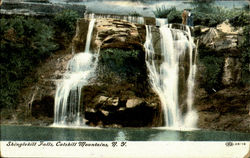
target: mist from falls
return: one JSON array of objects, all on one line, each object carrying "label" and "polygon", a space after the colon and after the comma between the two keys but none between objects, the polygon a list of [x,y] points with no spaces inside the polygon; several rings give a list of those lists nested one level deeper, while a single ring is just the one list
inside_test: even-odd
[{"label": "mist from falls", "polygon": [[62,81],[58,82],[57,85],[55,98],[54,121],[54,126],[63,125],[68,125],[75,126],[84,125],[85,123],[82,118],[84,118],[83,113],[81,113],[81,107],[80,102],[81,94],[81,90],[84,85],[88,84],[88,81],[94,74],[97,63],[97,57],[90,52],[90,47],[92,35],[93,27],[94,29],[95,19],[91,19],[89,23],[87,38],[85,47],[85,51],[75,54],[73,58],[69,62],[67,66],[67,70],[64,75]]},{"label": "mist from falls", "polygon": [[[166,127],[189,128],[195,128],[196,124],[197,116],[196,112],[192,109],[193,99],[193,91],[196,67],[195,62],[193,59],[194,54],[193,49],[195,46],[193,42],[193,38],[191,36],[190,30],[188,26],[185,27],[185,31],[175,29],[171,29],[172,25],[166,25],[162,24],[160,28],[161,52],[160,53],[161,59],[157,59],[157,55],[154,49],[153,45],[153,41],[151,29],[151,26],[146,26],[146,41],[144,45],[146,52],[146,63],[149,73],[149,77],[151,85],[155,92],[159,95],[164,112],[165,124]],[[180,57],[186,54],[184,53],[188,53],[189,57],[189,73],[187,81],[187,110],[185,114],[180,110],[178,94],[179,71]]]}]

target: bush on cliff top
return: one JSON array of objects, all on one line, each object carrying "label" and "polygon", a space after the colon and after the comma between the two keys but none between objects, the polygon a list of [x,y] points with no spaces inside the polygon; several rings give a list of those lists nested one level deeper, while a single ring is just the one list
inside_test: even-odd
[{"label": "bush on cliff top", "polygon": [[73,36],[75,32],[76,26],[76,22],[78,18],[80,18],[79,14],[75,11],[71,10],[65,10],[57,14],[56,15],[54,19],[55,23],[61,31],[67,32],[70,36]]},{"label": "bush on cliff top", "polygon": [[[193,13],[193,19],[194,25],[201,25],[205,26],[214,27],[221,23],[227,19],[229,19],[231,24],[234,26],[242,26],[249,25],[250,19],[249,11],[245,10],[233,9],[226,9],[222,7],[216,6],[212,3],[211,2],[205,3],[196,2],[191,4],[195,7],[190,11]],[[163,7],[159,7],[153,12],[156,18],[168,18],[169,23],[181,23],[182,21],[182,11],[178,11],[175,7],[169,8],[164,7],[166,6],[161,6]]]},{"label": "bush on cliff top", "polygon": [[21,88],[27,85],[35,79],[27,76],[31,74],[35,66],[46,58],[56,49],[57,45],[53,42],[53,38],[54,32],[52,28],[43,23],[38,20],[31,18],[25,18],[20,16],[8,19],[2,18],[0,21],[0,40],[1,38],[0,53],[1,62],[0,69],[0,74],[1,78],[0,83],[1,88],[0,89],[0,108],[8,106],[9,107],[14,107],[16,104],[16,99]]},{"label": "bush on cliff top", "polygon": [[154,10],[153,12],[155,16],[155,17],[160,18],[168,18],[168,22],[171,23],[181,23],[182,21],[181,15],[181,11],[179,11],[175,8],[177,7],[172,7],[167,9],[165,6],[160,7],[156,8],[155,12]]}]

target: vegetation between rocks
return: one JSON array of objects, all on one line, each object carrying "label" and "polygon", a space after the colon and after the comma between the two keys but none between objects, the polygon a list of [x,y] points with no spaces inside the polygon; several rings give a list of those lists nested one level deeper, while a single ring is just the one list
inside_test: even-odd
[{"label": "vegetation between rocks", "polygon": [[242,83],[244,84],[248,84],[249,86],[250,82],[250,25],[248,25],[244,27],[243,32],[243,38],[242,42],[239,47],[241,49],[242,55],[241,59],[242,65]]},{"label": "vegetation between rocks", "polygon": [[139,50],[128,50],[128,51],[120,49],[105,49],[100,52],[100,60],[99,62],[101,63],[109,69],[120,74],[123,74],[127,76],[131,75],[136,74],[137,70],[139,72],[141,67],[140,67],[142,63],[141,62],[141,54]]},{"label": "vegetation between rocks", "polygon": [[20,89],[26,87],[31,83],[36,82],[37,78],[34,75],[34,71],[37,65],[43,61],[59,48],[60,42],[59,42],[62,37],[61,31],[65,32],[65,36],[69,39],[73,36],[75,29],[75,24],[78,17],[79,17],[76,12],[67,10],[59,13],[50,21],[39,20],[34,18],[22,16],[15,16],[8,18],[2,17],[0,21],[0,40],[1,38],[0,53],[1,62],[0,69],[0,74],[1,78],[0,83],[1,87],[0,88],[0,109],[4,107],[15,108],[18,96]]}]

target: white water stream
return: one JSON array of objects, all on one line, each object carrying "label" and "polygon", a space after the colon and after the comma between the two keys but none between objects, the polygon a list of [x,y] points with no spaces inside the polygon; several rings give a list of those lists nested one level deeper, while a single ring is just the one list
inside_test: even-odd
[{"label": "white water stream", "polygon": [[[151,26],[146,26],[146,41],[144,45],[146,52],[146,64],[149,71],[149,76],[151,85],[160,98],[164,112],[165,122],[165,127],[177,127],[194,128],[196,124],[197,116],[195,112],[192,108],[193,100],[193,91],[195,75],[195,70],[196,66],[194,61],[193,63],[193,52],[194,44],[191,35],[189,27],[186,27],[187,32],[181,31],[182,30],[171,29],[171,25],[163,25],[160,27],[161,43],[161,50],[160,54],[162,59],[159,61],[155,60],[156,53],[154,50],[152,37]],[[178,101],[178,92],[179,70],[179,64],[180,56],[188,52],[189,54],[189,62],[190,66],[189,75],[187,83],[188,94],[187,95],[187,111],[185,116],[181,113]]]},{"label": "white water stream", "polygon": [[[98,14],[100,15],[95,14],[94,17],[96,19],[106,19],[110,18],[113,19],[124,20],[130,22],[130,23],[143,24],[145,23],[144,18],[144,17],[128,15],[119,15],[103,14]],[[87,14],[87,12],[84,16],[85,18],[89,18],[93,16],[93,14]]]},{"label": "white water stream", "polygon": [[94,74],[97,62],[95,55],[90,52],[90,46],[93,28],[95,23],[95,19],[91,19],[89,25],[86,43],[85,47],[85,51],[75,54],[73,58],[68,62],[67,70],[64,75],[62,81],[58,82],[56,92],[55,99],[55,103],[54,114],[55,112],[54,121],[54,125],[83,125],[85,124],[82,118],[81,108],[80,103],[81,93],[81,89],[84,85],[88,84],[88,81]]}]

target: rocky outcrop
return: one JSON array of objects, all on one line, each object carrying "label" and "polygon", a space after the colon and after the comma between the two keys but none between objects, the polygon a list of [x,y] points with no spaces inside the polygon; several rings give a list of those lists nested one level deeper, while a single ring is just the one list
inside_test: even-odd
[{"label": "rocky outcrop", "polygon": [[[138,25],[131,23],[128,22],[124,20],[110,19],[97,19],[95,25],[92,38],[91,47],[96,52],[100,50],[98,49],[112,48],[127,49],[125,50],[131,49],[129,50],[136,49],[143,49],[143,43],[145,40],[145,27],[142,25]],[[85,44],[87,31],[86,31],[88,26],[89,20],[85,19],[80,19],[77,23],[77,28],[76,35],[73,40],[73,49],[74,49],[76,53],[84,51],[84,46]]]},{"label": "rocky outcrop", "polygon": [[[92,126],[111,127],[151,127],[160,126],[163,124],[162,120],[162,116],[160,102],[157,96],[153,92],[147,97],[141,97],[135,96],[134,91],[123,87],[117,87],[112,86],[112,88],[106,87],[107,89],[103,90],[103,87],[94,86],[90,86],[84,87],[82,92],[84,97],[82,97],[84,107],[85,119],[87,120],[87,124]],[[113,91],[112,96],[108,92]],[[125,91],[120,92],[122,88]],[[132,88],[133,87],[127,87]]]},{"label": "rocky outcrop", "polygon": [[[145,41],[145,26],[131,23],[124,20],[112,19],[97,19],[94,27],[91,50],[97,52],[99,49],[99,60],[95,79],[92,79],[90,85],[83,87],[81,100],[87,124],[92,126],[115,127],[144,127],[161,126],[163,123],[163,117],[159,98],[158,97],[149,86],[145,61],[145,54],[143,45]],[[78,32],[73,41],[73,48],[76,52],[80,52],[84,50],[83,46],[85,42],[84,28],[80,25],[84,25],[88,22],[85,18],[78,21],[77,33]]]},{"label": "rocky outcrop", "polygon": [[[202,27],[198,26],[197,28],[199,28],[202,34],[200,37],[200,44],[204,44],[207,47],[216,51],[221,51],[225,50],[236,49],[239,41],[238,42],[239,39],[242,35],[242,28],[236,28],[232,27],[228,21],[226,21],[224,22],[216,27],[217,28],[212,28]],[[233,54],[229,52],[228,52],[231,56]]]},{"label": "rocky outcrop", "polygon": [[201,27],[199,26],[195,29],[199,28],[199,32],[202,34],[198,37],[199,41],[199,48],[200,48],[199,52],[203,52],[203,50],[209,51],[211,56],[213,56],[222,57],[224,61],[223,71],[222,75],[222,79],[221,83],[225,86],[229,86],[232,85],[237,84],[240,82],[241,76],[241,65],[240,61],[241,53],[238,47],[238,45],[241,41],[240,40],[242,36],[242,28],[236,28],[232,27],[228,21],[226,21],[214,28]]},{"label": "rocky outcrop", "polygon": [[[197,26],[195,29],[196,35],[199,40],[199,52],[200,60],[198,65],[196,89],[195,94],[195,105],[199,115],[198,127],[207,129],[224,130],[235,131],[250,132],[249,121],[250,123],[250,117],[249,113],[250,109],[250,101],[249,86],[245,85],[241,85],[241,79],[242,65],[240,61],[241,56],[241,52],[238,47],[242,37],[242,28],[234,28],[226,21],[214,28],[210,28],[201,26]],[[220,87],[211,87],[211,91],[207,91],[205,87],[207,83],[202,83],[207,79],[203,78],[208,70],[212,75],[218,73],[217,77],[211,77],[212,81],[210,83],[216,83]],[[209,64],[212,60],[215,61],[213,63]],[[196,31],[198,27],[200,31]],[[217,64],[217,66],[213,66],[213,64]],[[219,61],[223,61],[220,64]]]}]

